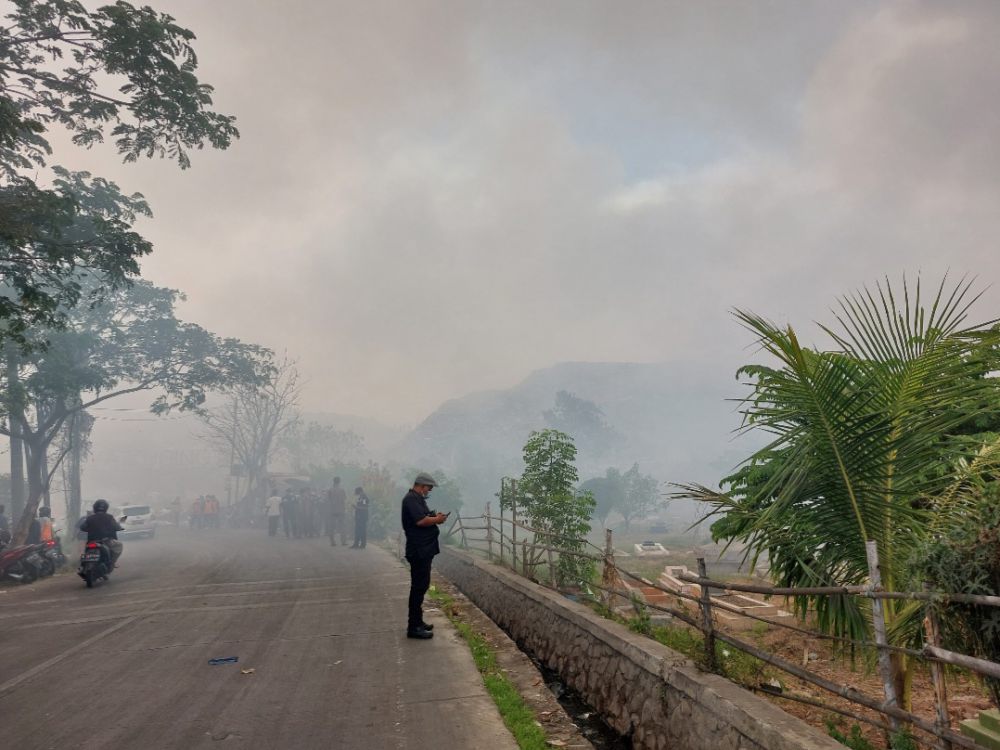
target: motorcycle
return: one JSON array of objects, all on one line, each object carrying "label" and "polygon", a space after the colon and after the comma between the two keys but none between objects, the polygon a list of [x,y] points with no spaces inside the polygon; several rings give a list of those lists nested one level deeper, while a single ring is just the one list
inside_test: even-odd
[{"label": "motorcycle", "polygon": [[38,545],[23,545],[15,547],[0,546],[0,577],[8,578],[26,584],[31,583],[41,576],[45,575],[48,567],[44,558],[39,552]]},{"label": "motorcycle", "polygon": [[98,580],[107,579],[113,568],[111,561],[111,550],[105,541],[87,541],[80,559],[80,566],[77,573],[85,582],[87,588],[92,588]]},{"label": "motorcycle", "polygon": [[62,567],[67,563],[67,559],[61,547],[61,541],[57,535],[52,539],[44,542],[40,545],[42,549],[40,551],[43,558],[47,565],[46,567],[54,573],[58,569]]}]

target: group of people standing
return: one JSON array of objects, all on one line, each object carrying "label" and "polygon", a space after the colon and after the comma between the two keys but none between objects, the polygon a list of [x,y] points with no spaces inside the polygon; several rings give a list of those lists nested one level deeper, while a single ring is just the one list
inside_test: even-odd
[{"label": "group of people standing", "polygon": [[[331,546],[336,546],[336,539],[340,539],[341,545],[347,546],[347,495],[341,484],[341,477],[335,477],[331,488],[321,497],[313,489],[288,490],[281,496],[276,491],[265,501],[264,510],[268,520],[268,536],[276,536],[280,525],[286,538],[302,538],[328,536]],[[370,501],[361,486],[354,489],[354,539],[353,548],[366,548]]]},{"label": "group of people standing", "polygon": [[221,520],[220,520],[221,508],[219,501],[214,495],[204,495],[199,497],[191,504],[190,515],[190,528],[195,529],[211,528],[217,529],[221,528]]}]

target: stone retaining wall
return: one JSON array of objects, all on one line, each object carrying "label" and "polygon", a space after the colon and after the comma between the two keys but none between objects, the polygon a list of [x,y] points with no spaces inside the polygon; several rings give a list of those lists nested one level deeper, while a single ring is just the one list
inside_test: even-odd
[{"label": "stone retaining wall", "polygon": [[636,748],[662,750],[843,750],[843,746],[777,707],[721,677],[700,671],[690,660],[648,638],[633,633],[619,624],[600,617],[587,608],[496,565],[447,547],[435,561],[435,569],[451,581],[482,610],[549,667],[553,669],[618,731],[631,737]]}]

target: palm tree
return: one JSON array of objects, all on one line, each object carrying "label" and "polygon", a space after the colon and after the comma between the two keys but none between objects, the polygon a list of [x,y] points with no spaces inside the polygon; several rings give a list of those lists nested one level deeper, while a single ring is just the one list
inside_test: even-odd
[{"label": "palm tree", "polygon": [[[746,543],[754,558],[767,550],[775,580],[781,586],[859,585],[868,581],[865,541],[877,542],[884,585],[889,591],[905,584],[905,555],[927,534],[932,517],[961,512],[960,505],[927,502],[944,491],[960,458],[976,453],[979,443],[953,434],[973,416],[1000,408],[996,381],[986,375],[994,368],[999,337],[993,321],[969,326],[968,308],[980,297],[966,278],[952,287],[943,279],[928,307],[924,303],[920,281],[912,289],[904,277],[900,297],[887,280],[842,298],[834,312],[837,329],[821,326],[834,345],[825,352],[803,346],[792,327],[782,328],[751,312],[734,313],[776,364],[745,366],[740,372],[752,378],[753,393],[743,401],[744,429],[769,433],[771,442],[748,458],[739,472],[723,481],[728,493],[697,485],[680,485],[675,497],[693,498],[712,504],[713,536]],[[870,609],[852,597],[799,597],[795,603],[800,616],[813,607],[823,631],[862,640],[871,638]],[[909,705],[909,664],[898,654],[893,654],[893,673],[903,705]],[[887,600],[886,615],[890,629],[901,615],[903,604]]]}]

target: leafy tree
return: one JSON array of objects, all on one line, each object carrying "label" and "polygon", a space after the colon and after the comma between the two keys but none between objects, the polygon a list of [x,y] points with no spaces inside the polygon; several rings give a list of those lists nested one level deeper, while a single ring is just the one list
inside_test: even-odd
[{"label": "leafy tree", "polygon": [[[958,461],[977,452],[976,442],[952,435],[974,415],[996,414],[999,402],[996,379],[983,376],[997,367],[996,348],[1000,336],[992,323],[969,325],[966,315],[978,295],[970,293],[971,281],[949,287],[944,280],[926,305],[919,280],[914,288],[904,280],[901,296],[888,281],[843,298],[835,315],[838,329],[823,327],[835,347],[828,352],[805,348],[792,328],[781,328],[750,312],[737,312],[738,319],[754,334],[762,350],[775,361],[775,366],[755,365],[743,368],[754,389],[742,405],[746,429],[770,433],[770,443],[752,455],[723,492],[696,485],[682,486],[677,496],[707,501],[721,519],[713,528],[714,536],[748,543],[752,556],[768,551],[775,580],[782,586],[860,585],[868,580],[865,541],[877,542],[884,585],[890,590],[907,583],[906,554],[927,537],[931,518],[943,523],[961,517],[962,509],[933,502],[948,484]],[[796,603],[800,614],[814,606],[819,626],[828,632],[870,640],[870,612],[855,598],[799,597]],[[904,656],[892,654],[897,693],[907,704],[912,670]],[[905,604],[892,600],[885,602],[888,625],[895,633],[906,616]]]},{"label": "leafy tree", "polygon": [[289,426],[281,441],[281,447],[288,456],[295,473],[313,473],[313,467],[324,467],[332,463],[342,463],[357,460],[364,452],[364,442],[362,437],[350,430],[342,431],[330,425],[323,425],[313,420],[304,425],[300,422],[296,422]]},{"label": "leafy tree", "polygon": [[599,520],[602,527],[606,527],[607,517],[623,503],[625,495],[625,486],[621,471],[615,468],[608,468],[604,477],[595,477],[584,482],[579,486],[580,491],[589,493],[593,498],[595,503],[593,518]]},{"label": "leafy tree", "polygon": [[[44,191],[31,184],[0,185],[0,341],[9,339],[23,348],[28,345],[30,331],[62,325],[68,310],[80,303],[85,291],[88,303],[98,302],[106,291],[117,288],[139,273],[138,259],[152,251],[152,245],[131,228],[137,217],[151,215],[148,206],[140,194],[124,195],[115,183],[93,177],[87,172],[71,172],[55,166],[52,187]],[[103,284],[89,283],[95,272],[99,274]]]},{"label": "leafy tree", "polygon": [[[151,250],[148,242],[131,230],[130,214],[149,212],[139,196],[124,197],[114,185],[85,174],[56,169],[49,185],[35,183],[52,150],[45,134],[52,125],[71,132],[74,144],[89,148],[109,135],[126,161],[155,156],[170,158],[186,169],[190,164],[189,150],[210,146],[225,149],[238,134],[232,117],[212,111],[212,88],[198,80],[192,32],[178,25],[171,16],[120,1],[90,11],[78,0],[13,0],[0,28],[0,275],[7,293],[0,295],[0,335],[26,345],[31,327],[62,325],[67,311],[79,302],[87,273],[98,273],[113,287],[138,274],[137,259]],[[101,287],[90,287],[88,291],[99,298]]]},{"label": "leafy tree", "polygon": [[10,436],[15,429],[23,440],[27,462],[28,498],[14,534],[15,540],[23,540],[51,477],[64,456],[60,455],[51,467],[47,464],[48,449],[70,418],[102,402],[131,392],[158,391],[150,410],[159,415],[174,409],[199,411],[208,391],[256,381],[269,365],[267,350],[218,337],[199,326],[177,320],[174,307],[180,293],[142,281],[108,292],[100,306],[80,305],[67,312],[67,327],[57,332],[40,331],[37,338],[47,337],[48,347],[33,346],[16,356],[9,357],[0,382],[7,399],[0,407],[0,434]]},{"label": "leafy tree", "polygon": [[[935,500],[936,510],[964,508],[954,524],[946,525],[946,519],[955,518],[954,513],[939,513],[932,523],[932,534],[925,543],[915,548],[909,563],[915,579],[928,584],[935,591],[995,596],[1000,596],[1000,487],[995,479],[1000,470],[1000,438],[994,437],[971,462],[962,462],[951,486]],[[943,645],[947,648],[995,662],[1000,661],[1000,608],[980,605],[945,602],[931,602],[941,626]],[[985,682],[995,706],[1000,707],[1000,679],[986,677]],[[922,620],[924,613],[921,607],[911,619]]]},{"label": "leafy tree", "polygon": [[639,470],[638,464],[634,464],[631,468],[622,475],[623,491],[622,499],[616,509],[624,518],[626,528],[630,529],[632,521],[646,518],[661,502],[658,490],[658,481],[650,475],[643,475]]},{"label": "leafy tree", "polygon": [[626,528],[630,528],[632,521],[647,517],[660,502],[657,480],[651,476],[642,474],[639,470],[638,464],[634,464],[625,474],[615,468],[607,469],[605,477],[600,477],[589,480],[580,485],[580,490],[590,492],[595,500],[594,516],[605,526],[607,517],[612,511],[621,514],[625,522]]},{"label": "leafy tree", "polygon": [[[589,521],[594,511],[595,501],[589,493],[575,491],[578,475],[575,464],[576,450],[572,437],[557,430],[546,429],[531,433],[523,449],[524,470],[518,488],[518,511],[528,518],[530,526],[542,533],[542,541],[567,550],[583,551],[585,538],[591,529]],[[562,553],[559,560],[559,577],[562,582],[576,582],[591,577],[591,568],[582,558]],[[504,504],[510,505],[510,498],[501,498]]]},{"label": "leafy tree", "polygon": [[266,370],[264,376],[257,381],[239,382],[229,391],[226,403],[219,409],[201,412],[200,416],[207,430],[207,438],[238,463],[247,479],[247,494],[262,501],[269,490],[266,480],[270,460],[279,441],[296,424],[298,417],[295,410],[301,393],[300,378],[294,362],[286,357]]},{"label": "leafy tree", "polygon": [[607,454],[616,442],[620,439],[620,435],[609,425],[603,412],[598,405],[564,390],[556,392],[554,407],[542,413],[546,421],[551,428],[574,436],[574,442],[579,444],[579,450],[590,459],[597,459]]},{"label": "leafy tree", "polygon": [[363,487],[370,500],[369,511],[369,532],[373,539],[381,539],[387,536],[389,529],[398,529],[400,507],[399,503],[406,490],[395,481],[389,469],[375,462],[369,462],[367,466],[363,469],[359,478],[359,485]]}]

